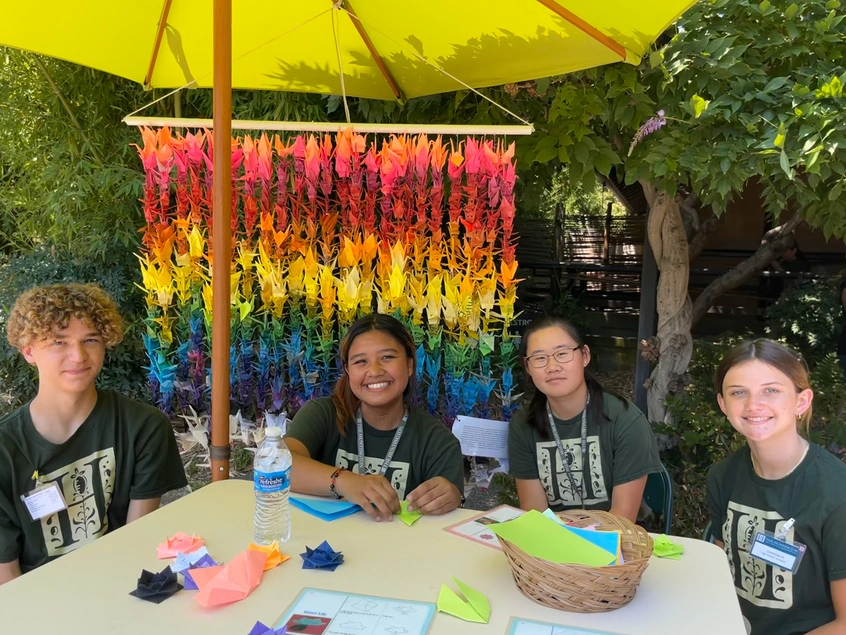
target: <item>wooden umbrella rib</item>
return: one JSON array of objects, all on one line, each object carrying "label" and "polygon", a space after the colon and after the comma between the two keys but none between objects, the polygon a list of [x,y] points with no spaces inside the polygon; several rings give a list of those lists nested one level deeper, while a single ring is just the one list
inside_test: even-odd
[{"label": "wooden umbrella rib", "polygon": [[352,23],[368,50],[370,54],[398,101],[403,101],[403,95],[397,83],[391,74],[367,33],[349,1],[345,1],[343,7],[349,16]]},{"label": "wooden umbrella rib", "polygon": [[172,0],[164,0],[153,49],[147,72],[145,76],[143,84],[145,88],[150,87],[152,78],[161,44],[167,24],[167,20],[172,2]]},{"label": "wooden umbrella rib", "polygon": [[586,34],[618,55],[624,62],[626,59],[626,51],[625,47],[596,28],[572,12],[562,6],[557,2],[553,0],[536,0],[542,5]]}]

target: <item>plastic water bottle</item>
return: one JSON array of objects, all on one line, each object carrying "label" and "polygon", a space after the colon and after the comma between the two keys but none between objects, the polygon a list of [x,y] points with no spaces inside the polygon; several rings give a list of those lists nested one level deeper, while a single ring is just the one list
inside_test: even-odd
[{"label": "plastic water bottle", "polygon": [[256,502],[254,524],[254,539],[257,544],[268,545],[275,541],[284,542],[289,541],[291,534],[291,521],[289,499],[292,456],[282,438],[282,429],[278,427],[268,427],[265,431],[265,437],[256,450],[254,465],[254,486]]}]

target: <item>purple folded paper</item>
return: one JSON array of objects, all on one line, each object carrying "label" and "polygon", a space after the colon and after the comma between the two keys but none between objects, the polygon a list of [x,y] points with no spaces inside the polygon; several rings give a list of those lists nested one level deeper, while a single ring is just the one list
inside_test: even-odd
[{"label": "purple folded paper", "polygon": [[214,566],[218,566],[219,563],[214,560],[210,555],[206,554],[201,558],[188,569],[183,571],[184,583],[184,590],[198,590],[198,587],[193,579],[191,575],[191,570],[202,568],[206,568]]},{"label": "purple folded paper", "polygon": [[323,569],[333,571],[344,562],[344,558],[341,552],[335,552],[327,542],[323,541],[316,549],[312,549],[306,546],[306,553],[300,554],[303,560],[303,569]]},{"label": "purple folded paper", "polygon": [[286,628],[287,627],[283,626],[278,629],[274,629],[271,627],[267,626],[261,622],[257,621],[253,628],[247,635],[286,635]]}]

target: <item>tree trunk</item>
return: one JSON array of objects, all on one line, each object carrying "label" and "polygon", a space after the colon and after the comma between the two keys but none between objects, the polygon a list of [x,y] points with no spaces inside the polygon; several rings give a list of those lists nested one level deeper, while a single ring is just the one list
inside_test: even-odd
[{"label": "tree trunk", "polygon": [[769,231],[765,236],[759,249],[749,258],[741,263],[736,267],[711,282],[696,299],[693,304],[692,317],[693,326],[706,315],[715,302],[722,294],[743,284],[774,261],[789,245],[794,231],[804,219],[801,211],[784,224]]},{"label": "tree trunk", "polygon": [[665,403],[668,392],[681,389],[680,379],[686,370],[692,355],[691,319],[692,307],[688,292],[689,266],[688,242],[678,200],[642,181],[643,190],[650,207],[647,223],[647,237],[654,253],[659,271],[657,298],[658,325],[657,334],[658,360],[648,382],[648,416],[651,421],[673,423],[671,415],[667,411]]}]

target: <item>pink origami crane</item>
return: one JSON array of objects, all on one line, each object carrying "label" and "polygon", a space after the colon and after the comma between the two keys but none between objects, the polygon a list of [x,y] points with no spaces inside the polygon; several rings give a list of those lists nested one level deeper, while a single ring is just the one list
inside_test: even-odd
[{"label": "pink origami crane", "polygon": [[179,552],[186,554],[192,553],[204,546],[204,540],[193,534],[189,536],[180,531],[171,538],[167,538],[165,542],[160,544],[157,549],[157,554],[159,559],[175,558]]},{"label": "pink origami crane", "polygon": [[191,575],[199,590],[194,599],[206,608],[231,603],[244,599],[260,584],[268,554],[264,552],[252,550],[248,550],[237,555],[226,565],[192,570]]}]

